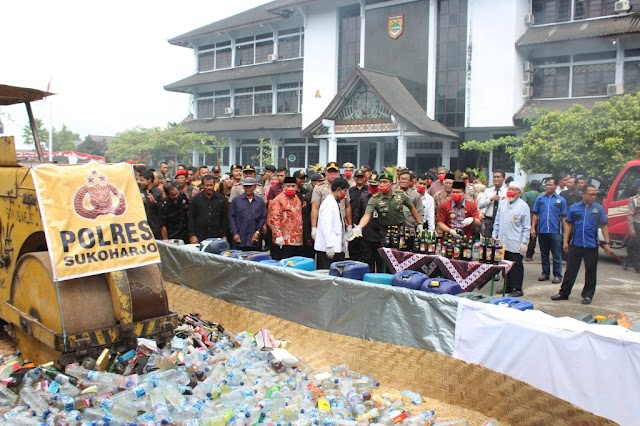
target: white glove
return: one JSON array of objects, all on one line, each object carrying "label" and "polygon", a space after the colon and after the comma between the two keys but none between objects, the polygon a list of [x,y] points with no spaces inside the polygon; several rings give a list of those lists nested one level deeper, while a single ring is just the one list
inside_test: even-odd
[{"label": "white glove", "polygon": [[315,240],[316,238],[317,233],[317,229],[316,227],[312,227],[311,234],[312,239]]},{"label": "white glove", "polygon": [[327,247],[326,250],[326,254],[327,258],[332,259],[333,259],[334,255],[335,255],[335,251],[333,247]]},{"label": "white glove", "polygon": [[424,229],[422,224],[418,224],[417,227],[417,233],[418,231],[419,235],[421,235]]},{"label": "white glove", "polygon": [[527,252],[528,248],[528,243],[521,243],[520,246],[520,254],[523,256],[525,256]]},{"label": "white glove", "polygon": [[458,236],[458,235],[457,231],[453,228],[451,228],[449,232],[452,237],[457,238]]},{"label": "white glove", "polygon": [[350,232],[348,232],[346,237],[349,242],[354,240],[356,238],[362,237],[362,229],[360,226],[356,225],[357,226],[354,226]]},{"label": "white glove", "polygon": [[347,232],[349,232],[353,229],[353,225],[352,224],[348,224],[350,225],[347,225]]},{"label": "white glove", "polygon": [[463,227],[467,227],[473,223],[474,221],[475,220],[471,217],[468,217],[463,220]]},{"label": "white glove", "polygon": [[281,248],[283,247],[284,243],[284,238],[281,236],[276,238],[275,243],[277,245]]}]

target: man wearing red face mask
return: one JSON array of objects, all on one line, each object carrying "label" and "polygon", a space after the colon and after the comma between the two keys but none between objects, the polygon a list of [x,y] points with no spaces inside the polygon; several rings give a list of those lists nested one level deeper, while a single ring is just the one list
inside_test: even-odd
[{"label": "man wearing red face mask", "polygon": [[295,177],[284,177],[284,190],[270,202],[268,206],[269,214],[269,222],[272,232],[272,238],[271,255],[273,259],[280,260],[294,256],[302,255],[303,235],[302,203],[297,196],[297,185]]},{"label": "man wearing red face mask", "polygon": [[325,198],[320,207],[319,214],[316,239],[314,245],[317,255],[317,269],[329,269],[332,262],[337,261],[345,260],[345,252],[344,235],[345,227],[339,207],[339,202],[345,198],[348,191],[349,186],[346,180],[342,178],[336,178],[331,186],[332,192],[330,197]]},{"label": "man wearing red face mask", "polygon": [[422,203],[424,211],[423,220],[423,224],[428,230],[433,231],[435,230],[435,206],[433,197],[426,191],[429,184],[429,180],[428,176],[423,174],[418,177],[417,185],[416,190],[422,197]]},{"label": "man wearing red face mask", "polygon": [[514,264],[507,276],[508,287],[506,290],[511,297],[520,297],[524,295],[522,288],[524,272],[523,257],[527,251],[531,228],[530,213],[528,204],[520,198],[522,194],[522,185],[515,181],[512,181],[507,188],[506,199],[500,201],[496,215],[492,232],[492,238],[498,238],[505,247],[505,259],[513,261]]},{"label": "man wearing red face mask", "polygon": [[[339,172],[340,170],[336,162],[329,162],[326,167],[326,181],[321,185],[315,187],[313,191],[311,200],[312,204],[311,218],[312,232],[312,237],[314,240],[317,232],[317,226],[319,210],[321,204],[331,193],[331,185],[335,179],[339,177]],[[341,213],[348,227],[351,231],[352,217],[350,199],[348,192],[346,198],[340,201],[340,207]]]},{"label": "man wearing red face mask", "polygon": [[[360,169],[355,172],[354,178],[355,182],[355,186],[350,187],[348,191],[352,209],[352,218],[354,215],[355,209],[360,207],[363,212],[366,205],[366,200],[364,206],[359,206],[363,201],[362,194],[368,192],[368,185],[365,184],[365,170]],[[360,258],[360,252],[361,240],[358,239],[350,242],[348,247],[349,249],[349,255],[350,259],[359,260]]]},{"label": "man wearing red face mask", "polygon": [[437,171],[437,180],[432,183],[428,191],[429,195],[434,197],[436,193],[444,189],[444,185],[443,181],[445,180],[445,176],[450,172],[446,167],[439,167]]},{"label": "man wearing red face mask", "polygon": [[464,200],[465,185],[464,182],[454,181],[452,185],[452,190],[451,199],[444,202],[438,207],[437,222],[438,228],[445,234],[449,234],[456,239],[462,231],[466,237],[471,237],[474,232],[474,226],[479,227],[481,222],[478,210],[476,204],[472,202]]},{"label": "man wearing red face mask", "polygon": [[[351,258],[369,264],[369,272],[383,272],[383,262],[377,250],[381,247],[380,228],[378,218],[378,213],[374,211],[371,219],[367,225],[362,230],[363,238],[351,241],[352,243],[360,240],[360,257],[356,259],[352,256]],[[359,223],[365,213],[366,206],[373,195],[378,194],[378,182],[375,172],[371,174],[371,179],[368,180],[367,191],[362,194],[360,200],[353,209],[353,219],[354,223]]]},{"label": "man wearing red face mask", "polygon": [[352,163],[348,162],[343,164],[344,173],[344,177],[351,188],[352,187],[357,184],[356,183],[354,179],[354,173],[355,165]]},{"label": "man wearing red face mask", "polygon": [[354,238],[363,237],[362,228],[368,224],[373,214],[377,213],[380,226],[380,231],[381,241],[387,233],[388,227],[393,226],[403,226],[405,223],[404,206],[408,208],[412,216],[418,225],[418,232],[423,232],[422,219],[409,198],[402,190],[392,191],[392,186],[393,176],[389,173],[380,174],[378,192],[371,197],[366,207],[365,213],[358,225],[354,227],[353,232],[350,238]]}]

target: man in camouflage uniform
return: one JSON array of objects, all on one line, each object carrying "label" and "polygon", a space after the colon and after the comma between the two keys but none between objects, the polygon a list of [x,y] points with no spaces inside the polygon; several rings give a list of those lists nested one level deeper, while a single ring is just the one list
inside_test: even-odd
[{"label": "man in camouflage uniform", "polygon": [[[230,203],[233,199],[233,198],[244,193],[242,182],[247,178],[256,178],[256,169],[251,165],[245,165],[242,171],[243,177],[242,181],[238,183],[234,183],[229,198]],[[258,183],[255,188],[254,195],[263,198],[264,201],[267,201],[263,193],[263,186]]]}]

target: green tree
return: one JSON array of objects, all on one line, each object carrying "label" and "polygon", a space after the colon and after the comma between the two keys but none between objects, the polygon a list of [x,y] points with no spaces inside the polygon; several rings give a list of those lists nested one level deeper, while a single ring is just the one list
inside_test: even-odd
[{"label": "green tree", "polygon": [[[36,131],[42,145],[47,146],[49,137],[48,134],[48,129],[45,128],[43,123],[41,119],[35,118]],[[32,145],[34,144],[34,140],[33,135],[30,124],[26,124],[23,128],[23,140],[25,144]]]},{"label": "green tree", "polygon": [[80,140],[80,135],[71,131],[64,123],[61,130],[53,129],[53,151],[71,151],[76,149],[74,142]]},{"label": "green tree", "polygon": [[108,148],[107,140],[91,140],[88,135],[77,147],[76,150],[80,152],[90,154],[92,155],[105,156]]},{"label": "green tree", "polygon": [[538,111],[537,117],[531,120],[529,129],[520,137],[506,137],[485,141],[469,141],[464,143],[462,148],[467,150],[488,151],[501,147],[515,160],[519,162],[523,170],[530,173],[547,173],[557,175],[568,172],[589,175],[596,175],[608,178],[615,176],[625,163],[636,156],[636,152],[640,149],[640,97],[637,93],[621,96],[617,96],[598,103],[590,110],[576,104],[567,111]]},{"label": "green tree", "polygon": [[259,164],[265,165],[270,164],[275,164],[275,151],[271,139],[260,138],[258,147],[256,149],[256,153],[251,156],[251,159],[256,165]]}]

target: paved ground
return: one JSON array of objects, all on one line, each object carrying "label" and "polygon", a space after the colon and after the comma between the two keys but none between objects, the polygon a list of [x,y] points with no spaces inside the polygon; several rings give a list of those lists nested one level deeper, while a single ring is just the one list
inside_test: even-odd
[{"label": "paved ground", "polygon": [[[558,292],[561,284],[552,284],[551,281],[541,282],[536,280],[541,273],[540,257],[537,252],[533,262],[525,262],[524,298],[533,302],[535,308],[557,317],[567,316],[572,317],[586,313],[596,315],[625,314],[632,323],[640,319],[640,275],[631,270],[624,271],[619,262],[601,252],[598,266],[597,289],[591,305],[582,305],[580,293],[584,284],[584,264],[581,269],[570,297],[568,301],[551,301],[550,297]],[[480,291],[485,294],[489,294],[489,283]],[[496,287],[502,288],[503,281],[496,283]],[[616,254],[623,255],[627,253],[623,251]],[[563,273],[567,265],[563,264]]]}]

